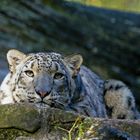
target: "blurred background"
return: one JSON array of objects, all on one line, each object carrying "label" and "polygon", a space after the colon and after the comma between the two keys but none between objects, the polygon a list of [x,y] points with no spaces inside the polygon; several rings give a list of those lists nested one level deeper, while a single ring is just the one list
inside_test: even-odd
[{"label": "blurred background", "polygon": [[60,53],[64,55],[69,55],[75,53],[83,54],[84,59],[84,65],[90,68],[104,79],[112,78],[121,80],[125,82],[132,90],[136,99],[138,105],[140,105],[140,0],[70,0],[65,1],[63,0],[1,0],[0,5],[0,83],[8,71],[8,68],[6,60],[6,54],[9,49],[14,48],[22,51],[26,53],[42,51],[55,51]]},{"label": "blurred background", "polygon": [[86,5],[90,6],[94,6],[102,8],[113,9],[124,11],[133,12],[137,13],[140,12],[140,0],[132,0],[134,1],[130,0],[66,0],[69,1],[78,2],[83,4]]}]

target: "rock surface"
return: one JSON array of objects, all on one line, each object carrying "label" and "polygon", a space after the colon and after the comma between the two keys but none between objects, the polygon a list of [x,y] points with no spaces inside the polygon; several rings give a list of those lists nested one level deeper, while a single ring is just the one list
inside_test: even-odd
[{"label": "rock surface", "polygon": [[70,112],[66,112],[58,109],[50,108],[45,108],[38,109],[37,107],[29,105],[14,104],[12,105],[1,105],[0,108],[0,139],[3,140],[58,140],[73,140],[77,139],[82,140],[89,140],[93,139],[108,140],[106,139],[113,140],[128,140],[126,139],[133,140],[139,140],[140,138],[140,132],[139,134],[140,126],[140,121],[138,120],[134,121],[122,120],[114,120],[98,118],[92,118],[81,116],[77,114],[74,114]]}]

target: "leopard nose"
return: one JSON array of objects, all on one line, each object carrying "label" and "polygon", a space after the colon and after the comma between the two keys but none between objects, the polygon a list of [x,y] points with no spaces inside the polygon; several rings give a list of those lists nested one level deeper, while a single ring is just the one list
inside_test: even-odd
[{"label": "leopard nose", "polygon": [[46,92],[37,90],[36,92],[42,99],[49,95],[50,93],[51,92]]}]

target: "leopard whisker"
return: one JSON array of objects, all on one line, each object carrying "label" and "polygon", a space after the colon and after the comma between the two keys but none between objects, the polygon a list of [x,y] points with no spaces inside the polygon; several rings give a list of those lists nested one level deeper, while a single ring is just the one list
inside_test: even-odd
[{"label": "leopard whisker", "polygon": [[62,106],[65,106],[65,104],[57,100],[52,100],[53,103],[57,103]]}]

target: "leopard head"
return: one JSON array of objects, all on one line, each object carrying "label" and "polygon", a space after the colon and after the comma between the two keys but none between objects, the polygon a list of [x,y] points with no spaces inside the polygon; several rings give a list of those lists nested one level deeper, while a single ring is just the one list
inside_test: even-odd
[{"label": "leopard head", "polygon": [[11,80],[10,78],[11,84],[11,90],[14,102],[25,102],[39,104],[45,104],[51,106],[57,107],[58,108],[62,108],[67,107],[74,95],[75,87],[76,89],[76,84],[74,80],[78,73],[83,60],[81,55],[74,55],[66,57],[62,57],[60,54],[56,53],[37,53],[27,54],[27,55],[17,50],[10,50],[7,54],[7,58],[11,75]]}]

